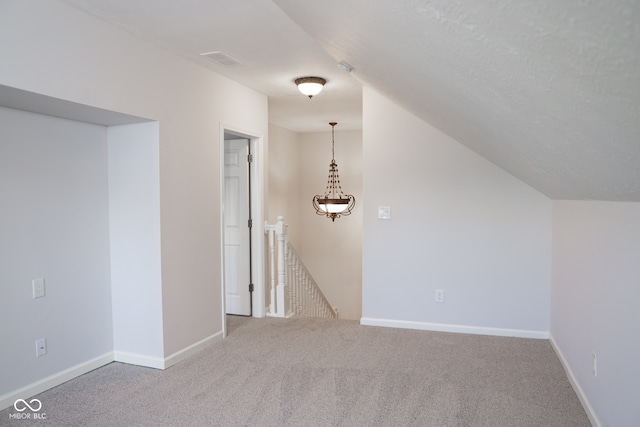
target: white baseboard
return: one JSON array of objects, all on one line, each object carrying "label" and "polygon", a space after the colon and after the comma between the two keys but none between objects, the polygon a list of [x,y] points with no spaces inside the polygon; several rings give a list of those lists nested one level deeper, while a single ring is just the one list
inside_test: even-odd
[{"label": "white baseboard", "polygon": [[173,354],[169,356],[164,359],[164,364],[162,368],[165,369],[192,355],[201,350],[205,347],[218,341],[223,339],[223,330],[216,333]]},{"label": "white baseboard", "polygon": [[115,361],[130,364],[164,370],[186,358],[196,353],[207,346],[222,339],[224,333],[220,331],[169,356],[164,358],[155,358],[136,354],[114,351]]},{"label": "white baseboard", "polygon": [[581,387],[571,369],[570,366],[553,338],[554,337],[549,333],[549,340],[553,349],[560,361],[574,390],[582,405],[593,427],[602,427],[602,426],[594,410]]},{"label": "white baseboard", "polygon": [[158,369],[164,369],[165,363],[164,358],[155,358],[131,353],[115,351],[114,354],[114,361],[119,362],[140,366],[148,367]]},{"label": "white baseboard", "polygon": [[290,318],[296,315],[295,314],[294,312],[289,312],[287,313],[283,316],[281,316],[277,314],[272,314],[268,312],[266,313],[266,317],[275,318]]},{"label": "white baseboard", "polygon": [[14,391],[5,394],[0,397],[0,410],[3,410],[13,405],[17,399],[27,399],[33,396],[114,361],[159,369],[165,369],[194,354],[205,347],[223,338],[223,332],[221,331],[198,342],[163,359],[122,352],[110,352],[106,354],[75,366]]},{"label": "white baseboard", "polygon": [[70,380],[114,361],[114,355],[112,351],[103,355],[77,365],[60,372],[47,377],[43,379],[19,389],[0,396],[0,411],[12,406],[17,399],[27,399]]},{"label": "white baseboard", "polygon": [[360,321],[361,325],[386,327],[423,330],[443,332],[462,333],[480,335],[502,336],[511,337],[542,339],[549,339],[549,331],[522,330],[516,329],[495,328],[461,325],[443,324],[423,322],[370,318],[363,317]]}]

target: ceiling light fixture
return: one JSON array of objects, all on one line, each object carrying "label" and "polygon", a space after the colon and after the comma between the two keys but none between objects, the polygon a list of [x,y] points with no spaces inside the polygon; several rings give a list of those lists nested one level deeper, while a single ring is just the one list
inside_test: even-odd
[{"label": "ceiling light fixture", "polygon": [[310,99],[314,96],[321,92],[326,81],[324,78],[316,77],[301,77],[294,80],[300,92],[309,97]]},{"label": "ceiling light fixture", "polygon": [[318,215],[322,215],[332,219],[332,221],[341,216],[345,216],[350,215],[355,205],[355,197],[351,195],[345,195],[342,191],[339,178],[338,167],[335,161],[334,148],[335,140],[334,133],[336,122],[329,122],[332,127],[332,159],[330,163],[330,167],[326,189],[324,194],[314,196],[313,201],[313,205]]}]

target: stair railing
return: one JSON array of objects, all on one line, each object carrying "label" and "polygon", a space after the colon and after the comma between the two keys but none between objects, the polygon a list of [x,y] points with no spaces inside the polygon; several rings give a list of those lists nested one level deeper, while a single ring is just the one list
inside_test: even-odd
[{"label": "stair railing", "polygon": [[339,318],[339,314],[337,308],[332,307],[289,241],[287,235],[287,227],[282,216],[278,216],[276,224],[270,225],[265,222],[265,232],[268,236],[269,255],[270,300],[267,315],[271,317],[288,317],[295,316]]}]

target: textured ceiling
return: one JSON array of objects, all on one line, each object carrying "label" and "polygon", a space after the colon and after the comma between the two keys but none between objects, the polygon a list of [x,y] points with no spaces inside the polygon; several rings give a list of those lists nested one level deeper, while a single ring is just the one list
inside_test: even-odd
[{"label": "textured ceiling", "polygon": [[334,57],[346,60],[356,68],[358,80],[377,89],[425,120],[550,197],[556,199],[640,200],[640,1],[608,2],[579,0],[470,2],[466,0],[392,1],[327,0],[322,2],[300,2],[296,0],[275,0],[278,5]]},{"label": "textured ceiling", "polygon": [[[337,120],[343,130],[361,127],[361,84],[370,86],[553,199],[583,199],[640,201],[640,3],[636,0],[599,1],[585,0],[488,1],[448,0],[339,0],[305,1],[298,0],[172,1],[142,0],[64,0],[269,96],[270,122],[298,132],[326,130],[328,121]],[[324,91],[310,102],[297,92],[291,80],[302,75],[319,75],[330,80]],[[198,54],[220,50],[245,63],[242,67],[224,69]],[[335,66],[342,59],[355,67],[351,75]]]}]

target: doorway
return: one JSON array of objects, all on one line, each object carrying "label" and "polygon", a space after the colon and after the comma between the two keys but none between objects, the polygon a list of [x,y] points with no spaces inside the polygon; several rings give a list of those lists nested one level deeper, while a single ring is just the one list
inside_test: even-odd
[{"label": "doorway", "polygon": [[230,314],[243,316],[264,317],[265,308],[264,281],[264,234],[261,225],[264,221],[263,194],[263,171],[262,138],[249,133],[221,126],[221,138],[224,142],[220,147],[221,209],[221,238],[222,264],[221,269],[224,335],[226,336],[226,315]]},{"label": "doorway", "polygon": [[224,228],[225,290],[226,314],[246,316],[252,316],[251,302],[253,289],[251,259],[251,215],[249,166],[251,158],[250,147],[250,141],[245,138],[238,138],[232,135],[225,134],[224,147]]}]

